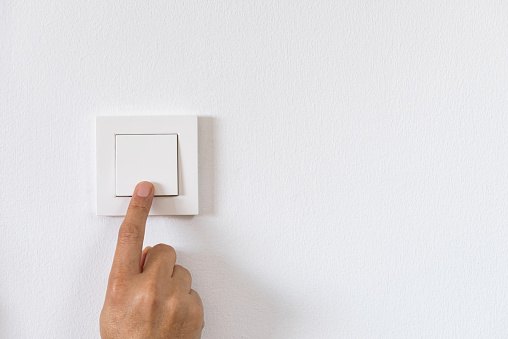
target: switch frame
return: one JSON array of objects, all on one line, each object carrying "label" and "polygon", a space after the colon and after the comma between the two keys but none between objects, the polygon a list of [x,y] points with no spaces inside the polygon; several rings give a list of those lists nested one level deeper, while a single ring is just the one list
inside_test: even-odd
[{"label": "switch frame", "polygon": [[178,196],[156,196],[153,201],[150,215],[195,215],[199,213],[198,187],[198,116],[187,116],[175,115],[173,116],[96,116],[97,192],[97,215],[118,216],[124,216],[131,197],[116,197],[116,171],[115,167],[116,161],[116,134],[178,134],[177,148],[178,166]]}]

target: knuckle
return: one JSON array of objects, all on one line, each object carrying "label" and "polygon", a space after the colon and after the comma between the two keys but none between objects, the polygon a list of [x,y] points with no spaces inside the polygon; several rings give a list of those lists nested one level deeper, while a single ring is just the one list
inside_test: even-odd
[{"label": "knuckle", "polygon": [[186,280],[191,280],[192,278],[190,272],[184,267],[180,265],[175,265],[174,271],[175,273],[176,274],[182,277]]},{"label": "knuckle", "polygon": [[192,328],[199,329],[203,327],[204,317],[204,312],[202,307],[197,303],[192,301],[187,295],[181,294],[175,294],[166,300],[166,308],[169,310],[170,318],[176,321],[180,319],[185,319],[185,322]]},{"label": "knuckle", "polygon": [[129,207],[131,210],[138,211],[148,214],[149,210],[149,208],[146,202],[135,199],[131,201]]},{"label": "knuckle", "polygon": [[176,257],[176,252],[173,247],[170,246],[166,244],[161,243],[156,245],[149,251],[155,251],[155,253],[159,253],[165,255],[167,255],[171,257]]},{"label": "knuckle", "polygon": [[150,249],[145,260],[145,265],[147,272],[151,271],[155,274],[161,274],[161,272],[167,272],[163,274],[168,276],[168,278],[171,277],[171,273],[173,270],[174,263],[176,260],[176,253],[174,249],[170,246],[165,244],[157,244]]},{"label": "knuckle", "polygon": [[135,231],[121,231],[123,232],[119,232],[118,238],[120,243],[131,243],[131,242],[140,238],[140,235]]},{"label": "knuckle", "polygon": [[202,306],[196,302],[191,302],[190,304],[189,302],[188,308],[189,314],[195,319],[203,319],[204,317],[204,311]]},{"label": "knuckle", "polygon": [[158,290],[156,284],[153,283],[149,283],[145,285],[144,292],[141,299],[144,305],[145,304],[151,306],[155,305],[158,301]]},{"label": "knuckle", "polygon": [[117,278],[112,278],[109,284],[108,296],[111,302],[115,304],[116,303],[120,303],[123,301],[124,297],[127,292],[127,286],[125,282],[121,279]]},{"label": "knuckle", "polygon": [[151,314],[160,312],[161,305],[161,300],[158,295],[156,291],[151,287],[147,286],[145,290],[137,294],[132,300],[131,304],[135,305],[135,307],[140,314]]},{"label": "knuckle", "polygon": [[198,303],[202,305],[202,301],[200,296],[198,292],[193,289],[192,288],[190,293],[195,297],[195,298]]},{"label": "knuckle", "polygon": [[132,223],[128,221],[124,221],[119,231],[118,237],[120,242],[131,242],[134,240],[138,240],[142,235],[137,226]]},{"label": "knuckle", "polygon": [[168,307],[173,313],[174,314],[182,314],[186,313],[187,307],[187,302],[183,297],[181,294],[173,294],[172,296],[168,298],[166,302]]}]

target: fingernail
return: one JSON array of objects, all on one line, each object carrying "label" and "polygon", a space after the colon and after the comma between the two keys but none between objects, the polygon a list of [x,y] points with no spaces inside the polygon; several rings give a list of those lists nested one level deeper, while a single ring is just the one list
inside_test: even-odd
[{"label": "fingernail", "polygon": [[137,187],[136,194],[140,197],[146,198],[147,197],[150,195],[152,188],[152,184],[148,182],[142,182],[137,185]]}]

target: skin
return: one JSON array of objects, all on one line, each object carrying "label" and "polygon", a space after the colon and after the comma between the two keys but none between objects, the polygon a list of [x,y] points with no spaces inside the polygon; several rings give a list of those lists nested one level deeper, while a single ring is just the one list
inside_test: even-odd
[{"label": "skin", "polygon": [[175,250],[171,246],[160,244],[142,249],[146,222],[154,194],[153,184],[141,181],[136,187],[125,218],[119,229],[117,245],[108,283],[105,301],[100,317],[100,331],[102,339],[131,338],[200,338],[204,323],[203,305],[199,296],[191,287],[192,280],[189,271],[183,267],[175,264],[176,258]]}]

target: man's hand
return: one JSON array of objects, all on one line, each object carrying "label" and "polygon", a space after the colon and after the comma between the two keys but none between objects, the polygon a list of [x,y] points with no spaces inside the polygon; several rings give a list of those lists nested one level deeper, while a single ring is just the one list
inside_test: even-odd
[{"label": "man's hand", "polygon": [[200,297],[191,287],[191,275],[184,267],[175,264],[176,254],[173,248],[164,244],[158,244],[152,248],[148,247],[142,251],[146,221],[154,195],[153,185],[148,182],[141,182],[137,186],[132,197],[126,216],[119,230],[117,245],[107,289],[105,302],[100,317],[100,332],[102,338],[200,338],[204,324],[203,307]]}]

